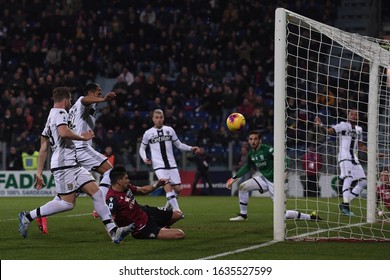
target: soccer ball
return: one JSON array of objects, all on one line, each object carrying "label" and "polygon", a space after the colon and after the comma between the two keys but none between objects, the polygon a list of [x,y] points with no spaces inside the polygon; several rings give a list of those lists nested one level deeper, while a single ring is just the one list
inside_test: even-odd
[{"label": "soccer ball", "polygon": [[245,118],[242,114],[238,113],[232,113],[227,117],[226,124],[229,130],[233,132],[236,132],[240,130],[244,127],[246,123],[246,119]]}]

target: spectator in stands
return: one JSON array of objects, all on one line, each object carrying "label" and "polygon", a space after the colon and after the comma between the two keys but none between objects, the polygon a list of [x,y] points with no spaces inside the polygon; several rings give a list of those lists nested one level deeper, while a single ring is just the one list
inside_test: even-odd
[{"label": "spectator in stands", "polygon": [[26,151],[23,151],[22,154],[22,159],[23,169],[28,171],[35,170],[37,169],[38,165],[38,157],[39,153],[36,148],[34,143],[32,141],[30,144],[29,142]]},{"label": "spectator in stands", "polygon": [[179,111],[176,118],[174,125],[173,123],[173,128],[174,128],[179,138],[181,138],[186,132],[190,130],[191,125],[190,122],[185,116],[183,111]]},{"label": "spectator in stands", "polygon": [[117,84],[122,83],[127,84],[125,85],[130,86],[134,81],[134,76],[129,70],[127,67],[124,67],[122,71],[116,78],[116,82]]},{"label": "spectator in stands", "polygon": [[222,120],[226,120],[226,119],[231,113],[236,111],[236,105],[234,92],[232,90],[231,86],[229,82],[225,81],[223,85],[223,90],[221,98],[222,112]]},{"label": "spectator in stands", "polygon": [[22,170],[24,169],[23,166],[22,158],[19,151],[13,146],[11,146],[7,157],[6,164],[6,169],[9,170]]},{"label": "spectator in stands", "polygon": [[214,143],[216,146],[220,146],[226,148],[227,148],[229,143],[232,139],[230,134],[226,128],[225,125],[220,125],[217,131],[215,132],[214,133],[213,140],[214,138]]},{"label": "spectator in stands", "polygon": [[264,115],[263,108],[257,107],[255,107],[253,115],[249,118],[248,119],[248,124],[249,130],[257,130],[263,134],[263,132],[265,132],[267,128],[267,124],[266,122],[267,120],[265,116]]},{"label": "spectator in stands", "polygon": [[237,112],[243,114],[246,119],[250,119],[253,115],[254,109],[252,104],[251,104],[247,98],[244,98],[242,101],[241,106],[240,104],[237,108]]},{"label": "spectator in stands", "polygon": [[214,136],[213,132],[209,126],[209,124],[207,120],[203,122],[202,127],[198,130],[197,137],[197,145],[210,148],[214,143]]}]

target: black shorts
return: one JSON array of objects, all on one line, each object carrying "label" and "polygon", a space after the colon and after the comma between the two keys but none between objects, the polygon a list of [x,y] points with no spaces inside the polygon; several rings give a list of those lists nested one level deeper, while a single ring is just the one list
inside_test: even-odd
[{"label": "black shorts", "polygon": [[173,213],[172,209],[165,209],[161,207],[157,208],[158,207],[152,207],[145,205],[147,206],[141,206],[142,210],[147,213],[148,217],[149,217],[147,223],[143,229],[137,232],[132,234],[134,238],[141,239],[152,239],[156,238],[161,228],[167,225],[169,221],[172,217]]}]

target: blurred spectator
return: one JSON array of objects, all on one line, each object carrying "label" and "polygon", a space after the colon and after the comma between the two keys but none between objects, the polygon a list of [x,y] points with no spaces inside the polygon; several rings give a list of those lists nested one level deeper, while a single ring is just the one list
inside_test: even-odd
[{"label": "blurred spectator", "polygon": [[252,104],[251,104],[247,98],[244,98],[242,102],[237,108],[237,112],[243,114],[246,119],[250,119],[253,115],[254,109]]},{"label": "blurred spectator", "polygon": [[249,119],[248,117],[247,124],[248,126],[250,131],[255,130],[256,130],[260,131],[261,135],[267,128],[267,120],[264,114],[263,109],[263,108],[256,107],[253,114]]},{"label": "blurred spectator", "polygon": [[114,165],[118,164],[117,159],[115,155],[111,146],[106,146],[104,149],[104,153],[103,151],[104,156],[106,156],[109,163],[113,166],[116,166]]},{"label": "blurred spectator", "polygon": [[228,131],[225,126],[226,125],[220,125],[218,130],[214,133],[214,138],[213,136],[214,142],[214,144],[217,146],[221,146],[225,148],[229,147],[228,146],[228,144],[232,139],[229,132]]},{"label": "blurred spectator", "polygon": [[210,128],[208,124],[208,121],[204,121],[201,128],[198,130],[197,137],[197,145],[210,148],[214,143],[213,132]]},{"label": "blurred spectator", "polygon": [[183,137],[183,136],[186,132],[190,130],[190,126],[191,126],[189,121],[185,116],[183,111],[179,111],[176,118],[175,122],[172,127],[174,128],[179,138]]},{"label": "blurred spectator", "polygon": [[12,136],[12,140],[11,140],[14,144],[15,139],[21,134],[27,130],[27,126],[28,124],[26,119],[23,113],[23,108],[18,106],[16,109],[15,113],[11,118]]},{"label": "blurred spectator", "polygon": [[127,67],[124,67],[122,71],[116,78],[116,83],[118,84],[123,83],[129,86],[134,82],[134,76],[129,70]]},{"label": "blurred spectator", "polygon": [[23,164],[21,155],[17,149],[13,146],[11,146],[7,157],[6,164],[6,169],[9,170],[23,170]]},{"label": "blurred spectator", "polygon": [[28,143],[28,145],[26,151],[22,152],[22,159],[23,169],[26,170],[30,171],[33,170],[35,171],[37,169],[38,165],[38,158],[39,152],[37,151],[34,143]]}]

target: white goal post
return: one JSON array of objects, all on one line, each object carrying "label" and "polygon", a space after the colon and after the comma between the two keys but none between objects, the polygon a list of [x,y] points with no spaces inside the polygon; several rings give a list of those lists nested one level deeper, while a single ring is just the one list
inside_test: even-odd
[{"label": "white goal post", "polygon": [[[275,58],[274,71],[275,75],[274,100],[274,182],[275,186],[274,205],[274,237],[275,241],[290,240],[339,240],[390,241],[390,222],[385,215],[378,217],[377,212],[376,189],[378,183],[378,172],[385,167],[390,167],[389,157],[390,141],[390,122],[389,118],[390,92],[387,74],[387,69],[390,64],[390,41],[350,33],[308,18],[279,7],[275,13]],[[356,107],[360,115],[358,125],[363,128],[363,143],[367,148],[366,154],[358,154],[367,177],[367,187],[350,203],[355,216],[345,216],[340,212],[339,205],[343,200],[339,193],[337,152],[338,148],[337,137],[322,133],[314,124],[314,118],[318,116],[327,127],[346,120],[347,111]],[[323,163],[318,175],[319,189],[314,195],[305,190],[309,181],[302,164],[304,154],[308,151],[312,146]],[[317,221],[284,220],[285,208],[307,213],[317,212],[323,220]],[[291,160],[287,170],[283,168],[286,156]]]}]

